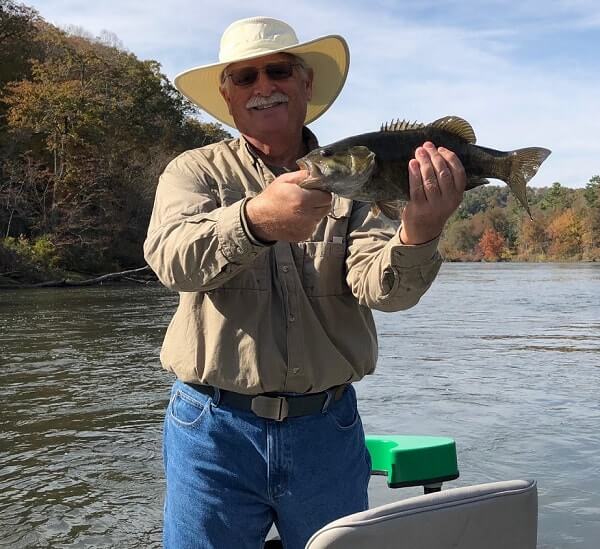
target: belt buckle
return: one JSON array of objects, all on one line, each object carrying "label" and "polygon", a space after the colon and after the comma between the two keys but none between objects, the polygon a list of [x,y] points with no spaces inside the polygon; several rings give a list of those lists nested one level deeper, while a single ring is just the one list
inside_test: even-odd
[{"label": "belt buckle", "polygon": [[251,406],[251,410],[258,416],[263,418],[272,419],[276,421],[283,421],[288,415],[289,409],[288,400],[284,397],[269,397],[262,395],[258,395],[252,399]]}]

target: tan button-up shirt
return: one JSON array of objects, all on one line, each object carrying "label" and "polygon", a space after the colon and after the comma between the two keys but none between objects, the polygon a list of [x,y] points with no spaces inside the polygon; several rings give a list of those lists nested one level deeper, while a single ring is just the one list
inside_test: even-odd
[{"label": "tan button-up shirt", "polygon": [[[374,371],[377,358],[377,336],[371,310],[398,311],[415,305],[437,275],[441,262],[436,241],[419,246],[403,246],[398,235],[398,227],[382,216],[373,216],[368,205],[334,195],[331,212],[320,222],[310,240],[298,243],[280,242],[266,246],[255,240],[246,230],[244,203],[267,186],[275,177],[242,137],[188,151],[171,161],[160,178],[144,250],[146,260],[166,287],[180,292],[180,303],[167,331],[161,353],[161,363],[183,381],[207,384],[246,394],[270,392],[311,393],[356,380]],[[311,148],[317,145],[314,136],[305,129]]]}]

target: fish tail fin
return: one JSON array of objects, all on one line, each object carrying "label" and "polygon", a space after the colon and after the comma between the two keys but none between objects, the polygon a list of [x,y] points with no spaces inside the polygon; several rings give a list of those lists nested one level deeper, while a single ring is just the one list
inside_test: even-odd
[{"label": "fish tail fin", "polygon": [[531,147],[511,151],[509,154],[511,166],[510,171],[506,181],[512,192],[533,220],[532,215],[528,204],[526,186],[529,181],[537,172],[540,166],[552,152],[548,149],[537,147]]}]

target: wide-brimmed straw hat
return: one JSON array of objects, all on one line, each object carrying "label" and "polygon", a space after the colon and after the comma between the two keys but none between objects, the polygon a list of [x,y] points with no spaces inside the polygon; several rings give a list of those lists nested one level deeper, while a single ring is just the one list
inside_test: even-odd
[{"label": "wide-brimmed straw hat", "polygon": [[346,41],[339,35],[329,35],[306,42],[300,43],[293,29],[283,21],[267,17],[254,17],[235,21],[225,30],[221,39],[218,63],[192,68],[177,75],[174,82],[178,90],[191,101],[218,120],[235,128],[235,123],[219,90],[221,73],[231,63],[283,52],[293,54],[301,58],[314,72],[312,98],[308,104],[305,124],[310,123],[323,114],[338,96],[345,82],[349,66],[349,51]]}]

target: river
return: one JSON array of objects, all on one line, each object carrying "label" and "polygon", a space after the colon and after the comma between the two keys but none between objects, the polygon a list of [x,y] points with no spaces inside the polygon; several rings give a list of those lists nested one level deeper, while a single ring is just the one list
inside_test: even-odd
[{"label": "river", "polygon": [[[380,359],[376,373],[356,385],[366,432],[447,435],[456,439],[461,477],[445,488],[512,478],[536,478],[539,490],[539,548],[600,548],[600,264],[444,264],[437,280],[418,305],[409,311],[376,315],[380,341]],[[160,443],[162,418],[172,377],[158,366],[158,355],[164,331],[176,306],[177,296],[161,288],[111,286],[94,288],[0,291],[0,546],[10,548],[82,547],[160,548],[163,480]],[[388,490],[382,477],[373,477],[370,488],[371,506],[420,493],[415,489]]]}]

